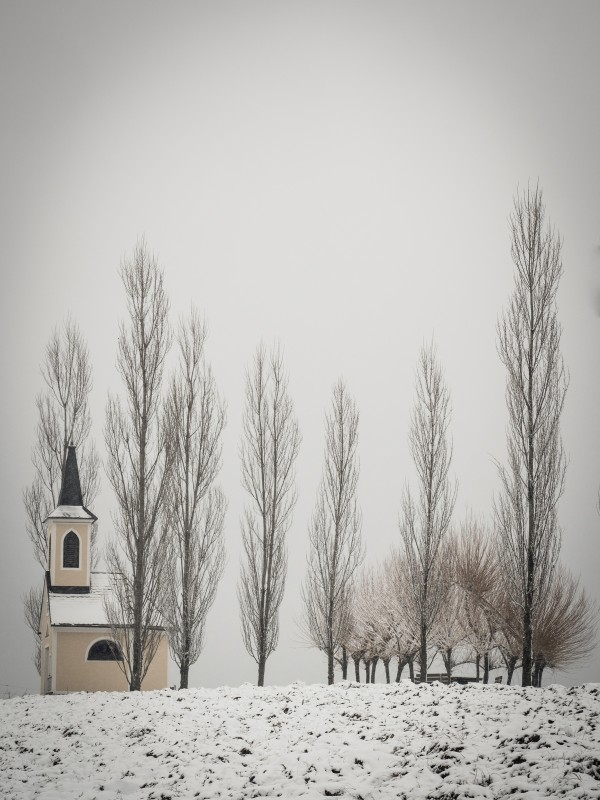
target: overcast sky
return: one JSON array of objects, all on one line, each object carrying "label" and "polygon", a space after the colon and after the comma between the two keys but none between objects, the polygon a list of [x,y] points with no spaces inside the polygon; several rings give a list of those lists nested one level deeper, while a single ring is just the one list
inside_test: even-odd
[{"label": "overcast sky", "polygon": [[[336,378],[343,376],[360,409],[360,500],[368,559],[381,559],[399,539],[397,523],[402,485],[415,479],[406,441],[420,344],[434,337],[452,397],[453,473],[460,482],[455,523],[470,509],[489,518],[498,480],[493,458],[505,458],[505,375],[496,352],[495,325],[512,287],[508,217],[517,187],[540,180],[549,217],[564,239],[564,273],[558,299],[564,357],[571,379],[561,429],[570,464],[560,510],[564,560],[596,599],[600,556],[600,518],[595,509],[600,476],[600,98],[599,3],[503,3],[303,2],[3,3],[0,9],[0,155],[1,373],[3,377],[0,486],[4,527],[0,577],[3,643],[0,653],[0,682],[17,691],[39,685],[30,659],[31,637],[22,620],[21,592],[43,579],[25,532],[21,491],[30,481],[40,363],[51,328],[72,314],[88,341],[93,367],[93,432],[100,454],[107,391],[122,391],[115,367],[118,322],[126,313],[118,266],[142,234],[164,268],[174,323],[194,302],[209,322],[208,356],[229,408],[220,483],[229,499],[226,529],[228,563],[209,619],[204,653],[190,674],[190,684],[211,686],[256,680],[256,666],[243,649],[235,587],[239,571],[240,519],[246,499],[240,484],[239,456],[244,373],[259,341],[282,343],[303,440],[297,464],[298,501],[289,535],[289,571],[278,650],[267,662],[266,683],[326,680],[325,658],[301,643],[299,594],[307,550],[307,528],[322,467],[324,416]],[[94,509],[104,538],[111,532],[112,493],[106,479]],[[556,678],[568,683],[600,679],[600,650],[587,666]]]}]

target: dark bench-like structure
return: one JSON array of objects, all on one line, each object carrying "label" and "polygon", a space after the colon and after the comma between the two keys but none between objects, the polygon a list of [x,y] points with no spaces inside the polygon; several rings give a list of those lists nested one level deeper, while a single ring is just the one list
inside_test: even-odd
[{"label": "dark bench-like structure", "polygon": [[[453,675],[450,682],[465,685],[465,684],[482,682],[481,680],[471,676],[455,676]],[[437,673],[439,674],[428,673],[427,678],[427,683],[432,683],[436,681],[448,685],[448,677],[446,673]],[[414,682],[418,684],[422,682],[419,676],[415,676]],[[499,676],[499,680],[497,677],[494,682],[501,682],[503,677]]]}]

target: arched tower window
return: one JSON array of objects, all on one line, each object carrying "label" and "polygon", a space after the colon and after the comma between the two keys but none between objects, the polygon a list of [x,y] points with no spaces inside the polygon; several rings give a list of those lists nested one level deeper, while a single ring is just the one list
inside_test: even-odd
[{"label": "arched tower window", "polygon": [[87,661],[123,661],[122,651],[117,643],[107,639],[96,641],[88,650]]},{"label": "arched tower window", "polygon": [[75,532],[71,531],[64,537],[63,544],[63,568],[79,568],[80,564],[80,543],[79,538]]}]

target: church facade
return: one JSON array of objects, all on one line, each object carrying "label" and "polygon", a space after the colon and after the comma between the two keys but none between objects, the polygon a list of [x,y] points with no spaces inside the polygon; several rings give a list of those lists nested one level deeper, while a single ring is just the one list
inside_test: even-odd
[{"label": "church facade", "polygon": [[[75,448],[69,446],[63,474],[59,503],[45,521],[47,536],[47,567],[40,618],[41,650],[41,695],[81,691],[126,691],[129,687],[121,664],[123,657],[119,644],[114,638],[106,617],[105,600],[113,590],[115,575],[91,570],[91,543],[92,527],[97,518],[83,504]],[[168,639],[165,631],[142,684],[142,690],[165,688],[168,684]]]}]

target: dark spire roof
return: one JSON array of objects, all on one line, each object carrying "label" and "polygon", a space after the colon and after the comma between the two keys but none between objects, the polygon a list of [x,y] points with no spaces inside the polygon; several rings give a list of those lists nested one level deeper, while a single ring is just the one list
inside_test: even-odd
[{"label": "dark spire roof", "polygon": [[76,506],[83,506],[83,501],[79,475],[75,449],[72,445],[67,447],[67,455],[63,472],[61,487],[59,498],[59,506],[65,505]]}]

